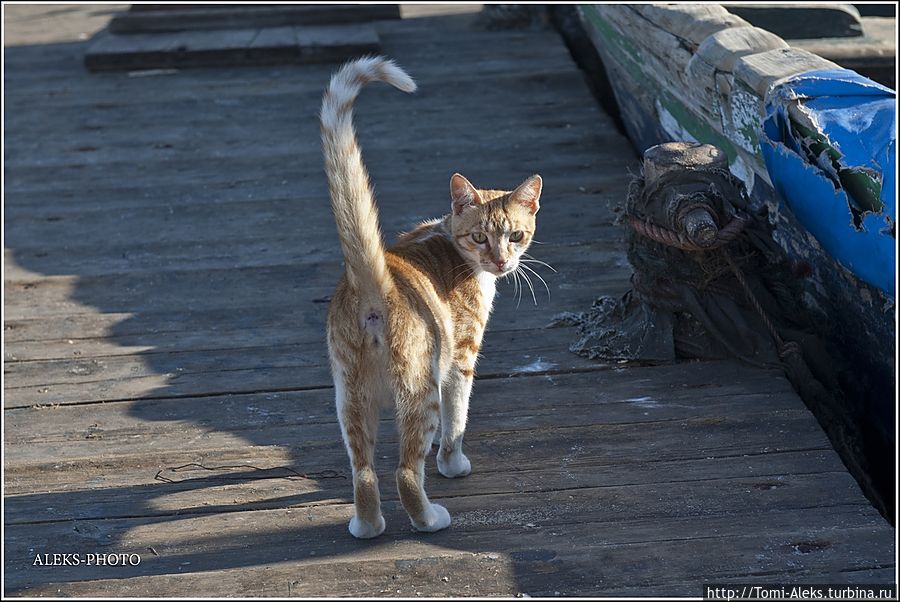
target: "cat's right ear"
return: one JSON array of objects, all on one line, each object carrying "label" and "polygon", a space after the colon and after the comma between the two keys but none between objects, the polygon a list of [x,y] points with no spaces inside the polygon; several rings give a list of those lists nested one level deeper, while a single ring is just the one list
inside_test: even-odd
[{"label": "cat's right ear", "polygon": [[452,210],[454,215],[459,215],[467,208],[483,204],[483,201],[477,190],[465,177],[456,172],[451,178],[450,183],[450,191],[452,203]]}]

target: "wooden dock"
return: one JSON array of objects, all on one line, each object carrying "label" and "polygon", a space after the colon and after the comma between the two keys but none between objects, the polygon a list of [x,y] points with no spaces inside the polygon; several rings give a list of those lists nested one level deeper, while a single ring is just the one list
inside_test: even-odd
[{"label": "wooden dock", "polygon": [[[421,90],[411,97],[374,85],[358,101],[357,124],[388,236],[446,211],[448,176],[459,170],[478,186],[507,187],[536,172],[545,182],[534,255],[559,270],[544,274],[551,290],[517,303],[511,283],[500,286],[472,401],[466,447],[474,472],[464,480],[445,480],[428,460],[428,492],[452,512],[452,528],[433,535],[414,534],[398,501],[392,475],[397,455],[393,422],[385,415],[378,453],[387,532],[373,541],[355,541],[345,527],[352,513],[349,468],[335,417],[324,339],[324,317],[342,265],[323,173],[316,112],[333,64],[88,74],[81,63],[86,41],[46,38],[56,7],[7,7],[6,55],[4,371],[4,594],[12,596],[231,596],[702,595],[703,583],[895,583],[894,530],[868,502],[783,374],[720,361],[644,366],[592,363],[567,351],[575,331],[547,326],[558,312],[585,310],[598,295],[625,292],[630,274],[612,208],[621,201],[638,156],[595,101],[557,33],[551,31],[486,32],[475,28],[471,13],[375,23],[384,51],[416,77]],[[46,566],[43,554],[82,554],[81,565]],[[97,6],[69,7],[66,21],[97,19]],[[127,555],[125,563],[86,566],[87,554]]]}]

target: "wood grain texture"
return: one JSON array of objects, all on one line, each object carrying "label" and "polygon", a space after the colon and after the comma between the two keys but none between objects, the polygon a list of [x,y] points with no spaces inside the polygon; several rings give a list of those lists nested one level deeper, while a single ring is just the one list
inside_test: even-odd
[{"label": "wood grain texture", "polygon": [[109,31],[100,32],[92,40],[84,56],[85,67],[91,71],[141,70],[220,66],[239,66],[293,63],[338,62],[363,54],[380,52],[378,34],[369,23],[352,25],[282,26],[249,28],[185,30],[155,33],[130,33],[123,35]]},{"label": "wood grain texture", "polygon": [[[358,543],[345,530],[351,512],[349,468],[336,421],[324,344],[324,314],[341,266],[321,161],[315,113],[331,68],[323,65],[194,70],[135,78],[121,73],[90,75],[79,65],[85,42],[61,40],[7,48],[6,124],[4,353],[5,589],[6,595],[138,596],[699,595],[702,581],[893,582],[893,531],[867,502],[781,371],[760,370],[725,361],[643,366],[589,362],[567,351],[575,330],[546,327],[557,312],[585,310],[598,295],[626,292],[631,274],[614,221],[637,162],[634,152],[595,103],[559,37],[551,31],[484,32],[473,27],[473,14],[382,21],[375,25],[384,50],[415,76],[421,91],[407,98],[373,86],[360,99],[357,118],[364,156],[371,169],[386,237],[446,211],[448,178],[457,169],[478,185],[499,186],[541,172],[545,186],[533,255],[558,269],[541,269],[549,285],[518,303],[511,285],[501,284],[475,384],[465,448],[475,471],[464,480],[442,479],[428,458],[427,491],[449,508],[455,522],[449,531],[430,536],[412,534],[395,491],[396,432],[388,411],[381,419],[377,460],[388,528],[382,539]],[[120,552],[142,556],[137,567],[34,567],[35,553]],[[706,27],[722,23],[709,7]],[[25,28],[39,42],[48,34]]]},{"label": "wood grain texture", "polygon": [[223,5],[133,5],[131,10],[117,14],[109,23],[110,31],[121,34],[150,33],[189,30],[227,29],[240,29],[249,27],[274,28],[298,25],[342,24],[385,19],[395,19],[401,17],[398,5],[329,5],[283,6]]},{"label": "wood grain texture", "polygon": [[807,51],[793,48],[780,48],[741,57],[736,61],[734,71],[735,78],[747,85],[762,99],[772,84],[786,77],[809,71],[839,68],[836,64]]}]

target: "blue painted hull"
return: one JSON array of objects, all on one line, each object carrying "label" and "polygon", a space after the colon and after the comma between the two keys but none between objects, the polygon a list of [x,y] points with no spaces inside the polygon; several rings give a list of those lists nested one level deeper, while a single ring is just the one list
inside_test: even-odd
[{"label": "blue painted hull", "polygon": [[[719,146],[728,153],[733,173],[744,180],[756,209],[766,208],[776,241],[794,262],[803,267],[804,303],[814,320],[822,325],[829,352],[849,368],[841,376],[846,412],[862,431],[868,457],[877,459],[886,471],[893,471],[893,452],[896,440],[895,355],[896,184],[895,179],[895,93],[848,70],[814,71],[779,80],[765,95],[757,94],[735,76],[730,81],[733,86],[730,111],[755,98],[756,107],[743,113],[744,122],[724,111],[694,110],[689,100],[696,91],[673,91],[670,73],[653,79],[665,57],[650,56],[654,49],[643,45],[635,31],[649,26],[639,18],[634,32],[629,30],[628,17],[612,11],[655,11],[675,10],[582,5],[583,24],[602,60],[625,128],[639,152],[663,142],[691,139]],[[722,97],[710,92],[711,103],[722,101]],[[687,74],[691,66],[671,65]],[[726,115],[720,122],[708,116]]]}]

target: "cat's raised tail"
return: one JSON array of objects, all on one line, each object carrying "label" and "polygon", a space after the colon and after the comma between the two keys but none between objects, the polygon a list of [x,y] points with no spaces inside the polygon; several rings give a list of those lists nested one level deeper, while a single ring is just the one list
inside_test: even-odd
[{"label": "cat's raised tail", "polygon": [[410,76],[392,61],[382,57],[367,57],[347,63],[334,74],[324,95],[320,115],[322,139],[331,200],[350,284],[359,290],[384,295],[391,284],[384,256],[384,247],[374,197],[352,122],[352,104],[364,85],[373,81],[386,82],[403,91],[410,93],[416,91],[416,85]]}]

